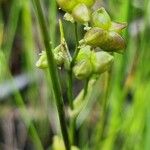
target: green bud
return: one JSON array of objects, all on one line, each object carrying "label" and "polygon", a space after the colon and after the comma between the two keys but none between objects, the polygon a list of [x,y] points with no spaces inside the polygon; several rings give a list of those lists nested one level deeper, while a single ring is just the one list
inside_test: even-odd
[{"label": "green bud", "polygon": [[[62,45],[57,46],[53,51],[54,57],[55,63],[56,61],[57,66],[59,66],[59,67],[63,65],[65,56],[64,55],[63,51],[62,50]],[[47,52],[43,51],[42,52],[40,55],[40,57],[36,64],[37,67],[41,69],[49,68],[48,67],[48,65],[46,53]]]},{"label": "green bud", "polygon": [[[58,67],[62,67],[60,66],[64,65],[66,69],[69,68],[71,59],[71,56],[67,54],[69,53],[66,52],[66,46],[64,42],[63,44],[61,44],[54,49],[53,51],[54,59]],[[44,69],[48,67],[48,65],[46,53],[47,52],[43,51],[42,52],[40,55],[40,57],[36,64],[37,67],[41,69]]]},{"label": "green bud", "polygon": [[79,4],[80,3],[83,3],[88,7],[94,6],[93,5],[95,2],[95,0],[77,0]]},{"label": "green bud", "polygon": [[78,4],[77,1],[78,0],[57,0],[57,2],[60,8],[65,11],[68,12],[72,12],[73,8]]},{"label": "green bud", "polygon": [[65,41],[63,42],[53,50],[54,58],[56,63],[58,67],[62,67],[60,66],[64,65],[65,69],[68,69],[70,65],[71,57],[69,53],[68,52],[68,47]]},{"label": "green bud", "polygon": [[62,66],[64,62],[65,56],[62,45],[61,43],[60,45],[56,47],[53,51],[54,57],[55,60],[57,65],[60,66]]},{"label": "green bud", "polygon": [[108,30],[116,32],[121,33],[122,30],[127,27],[127,23],[122,23],[112,22],[111,25],[110,29]]},{"label": "green bud", "polygon": [[72,12],[72,15],[73,17],[77,22],[84,23],[88,22],[90,19],[90,13],[88,7],[83,3],[81,4],[79,4],[75,6]]},{"label": "green bud", "polygon": [[108,32],[107,31],[97,27],[93,27],[95,28],[92,28],[89,30],[88,31],[85,35],[84,37],[84,41],[85,43],[94,47],[97,47],[103,44],[108,38]]},{"label": "green bud", "polygon": [[114,59],[114,57],[107,52],[101,51],[100,52],[96,52],[95,55],[96,56],[92,58],[94,58],[92,61],[94,68],[94,73],[99,74],[100,74],[108,70],[112,64]]},{"label": "green bud", "polygon": [[80,61],[84,59],[89,59],[91,54],[91,46],[87,45],[83,45],[85,46],[80,47],[80,50],[78,55],[76,59],[76,61]]},{"label": "green bud", "polygon": [[106,51],[112,51],[120,53],[123,51],[120,51],[126,47],[125,40],[121,37],[122,36],[115,32],[109,32],[109,34],[108,39],[99,47]]},{"label": "green bud", "polygon": [[48,67],[47,59],[46,52],[45,51],[41,51],[43,52],[39,54],[40,56],[39,60],[37,61],[36,66],[41,69],[44,69]]},{"label": "green bud", "polygon": [[73,71],[76,77],[76,78],[81,80],[87,78],[91,75],[92,71],[92,66],[90,62],[91,61],[86,60],[84,60],[79,62],[73,67]]},{"label": "green bud", "polygon": [[97,27],[107,30],[109,29],[111,25],[111,21],[110,17],[104,8],[103,7],[95,11],[92,15],[92,23],[94,27]]},{"label": "green bud", "polygon": [[75,75],[77,79],[84,79],[90,76],[91,75],[93,66],[92,67],[91,61],[91,57],[92,51],[90,50],[90,46],[86,46],[82,48],[81,48],[76,60],[75,65],[73,68],[74,75]]}]

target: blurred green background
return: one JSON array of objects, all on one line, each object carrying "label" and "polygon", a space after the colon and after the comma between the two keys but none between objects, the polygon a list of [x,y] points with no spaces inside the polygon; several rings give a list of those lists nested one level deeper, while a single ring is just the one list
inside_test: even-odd
[{"label": "blurred green background", "polygon": [[[101,150],[150,150],[150,74],[150,0],[97,0],[94,9],[102,6],[106,8],[113,20],[119,22],[127,22],[128,26],[123,35],[126,40],[127,46],[123,55],[115,54],[115,63],[114,63],[107,96],[108,102],[103,137],[99,137],[101,119],[101,100],[104,94],[104,84],[101,80],[96,89],[96,91],[88,104],[81,114],[78,119],[77,141],[80,148],[84,150],[92,150],[99,142],[99,138],[102,140],[101,145]],[[57,114],[54,101],[53,93],[51,89],[51,82],[46,71],[44,72],[36,68],[35,64],[39,56],[38,55],[44,48],[36,19],[34,9],[31,0],[0,0],[0,149],[5,150],[30,150],[51,149],[53,135],[60,133],[58,122]],[[58,44],[59,40],[58,18],[62,18],[64,13],[58,9],[55,0],[42,0],[43,8],[47,21],[53,46],[54,47]],[[65,36],[71,52],[73,51],[75,38],[73,32],[73,24],[63,21]],[[64,99],[66,98],[66,89],[65,74],[63,70],[60,73],[62,88]],[[84,84],[79,81],[75,81],[74,90],[76,96]],[[84,35],[81,28],[80,38]]]}]

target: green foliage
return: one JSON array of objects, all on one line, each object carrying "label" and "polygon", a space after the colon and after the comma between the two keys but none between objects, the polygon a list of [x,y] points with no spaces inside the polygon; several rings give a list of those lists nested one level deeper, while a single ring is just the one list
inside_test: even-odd
[{"label": "green foliage", "polygon": [[[91,0],[44,0],[46,1],[33,0],[38,6],[34,5],[35,11],[33,15],[32,4],[29,0],[14,0],[10,3],[3,0],[0,7],[0,89],[7,78],[11,87],[13,87],[15,92],[8,98],[8,102],[0,102],[0,119],[3,119],[6,107],[16,110],[24,123],[30,138],[26,141],[31,141],[35,149],[47,149],[47,146],[54,150],[60,149],[75,150],[81,149],[86,150],[114,150],[150,150],[150,110],[149,112],[150,98],[149,94],[150,88],[150,80],[149,76],[150,72],[149,65],[150,54],[149,49],[150,45],[149,30],[150,21],[149,17],[150,13],[150,4],[149,0],[140,1],[120,0],[99,1]],[[41,83],[41,76],[36,80],[36,84],[28,86],[26,91],[20,92],[13,77],[14,70],[12,66],[12,61],[20,67],[18,72],[24,72],[31,73],[33,78],[37,79],[37,74],[42,71],[36,68],[36,66],[43,70]],[[63,13],[57,9],[57,4],[65,13],[63,21],[59,20],[59,25],[57,19],[61,17]],[[6,3],[9,4],[10,11],[8,13],[8,17],[5,18],[6,8],[4,7]],[[40,23],[35,22],[34,15],[38,17]],[[38,28],[39,24],[42,32],[39,35]],[[20,61],[16,58],[19,52]],[[38,109],[37,119],[34,118]],[[39,51],[40,49],[40,56],[37,58]],[[80,87],[75,83],[81,83]],[[102,6],[106,6],[107,11]]]}]

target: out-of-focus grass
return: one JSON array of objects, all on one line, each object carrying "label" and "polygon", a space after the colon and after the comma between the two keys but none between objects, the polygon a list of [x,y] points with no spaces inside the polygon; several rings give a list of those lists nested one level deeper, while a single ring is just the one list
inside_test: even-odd
[{"label": "out-of-focus grass", "polygon": [[[106,83],[103,83],[104,76],[100,77],[102,78],[101,82],[90,97],[81,113],[78,118],[78,131],[79,136],[78,145],[86,150],[95,148],[99,138],[103,141],[100,143],[101,149],[106,150],[118,149],[127,150],[150,150],[150,112],[149,108],[150,104],[150,98],[149,94],[150,90],[150,69],[149,65],[150,55],[150,16],[150,0],[139,1],[141,0],[109,0],[107,4],[107,8],[114,20],[119,21],[128,22],[128,28],[123,33],[127,43],[127,47],[123,55],[115,54],[115,62],[112,71],[109,89],[107,99],[107,104],[106,117],[103,136],[99,137],[101,133],[101,107],[103,96],[107,91],[102,89]],[[32,72],[34,77],[38,71],[35,68],[35,62],[37,54],[35,50],[40,48],[37,46],[43,47],[37,42],[41,40],[37,38],[37,27],[32,14],[32,6],[29,0],[12,0],[11,3],[7,2],[10,6],[10,10],[8,19],[6,24],[3,12],[2,5],[0,11],[0,83],[1,83],[8,79],[12,80],[11,84],[13,84],[13,77],[9,64],[11,64],[11,54],[16,52],[14,48],[14,44],[16,32],[18,32],[21,36],[21,41],[22,45],[20,49],[22,64],[19,65],[22,72]],[[51,89],[51,82],[48,78],[46,83],[42,81],[39,88],[39,80],[36,84],[29,86],[24,95],[17,89],[15,93],[8,100],[11,101],[10,106],[15,104],[17,108],[19,108],[20,112],[33,140],[35,146],[42,150],[41,141],[49,137],[41,133],[45,132],[49,132],[49,128],[44,124],[37,123],[37,128],[34,127],[33,123],[28,124],[28,120],[25,116],[28,106],[29,106],[35,109],[35,105],[43,111],[45,112],[46,123],[51,123],[51,127],[55,126],[55,115],[53,115],[53,104],[52,102],[53,98],[52,94],[47,87],[47,84]],[[50,5],[47,7],[48,11],[44,14],[47,14],[49,21],[49,29],[51,34],[53,47],[57,45],[58,38],[56,24],[57,26],[57,12],[55,0],[47,0],[46,3]],[[68,22],[65,28],[66,36],[70,33],[68,26]],[[52,129],[54,134],[59,131],[56,126],[56,130]],[[68,37],[66,37],[68,41],[72,41]],[[41,97],[40,93],[46,94]],[[4,2],[0,2],[3,6]],[[47,102],[49,98],[51,101]],[[2,105],[8,106],[3,103]],[[97,100],[94,99],[96,96]],[[28,102],[25,101],[27,98]]]}]

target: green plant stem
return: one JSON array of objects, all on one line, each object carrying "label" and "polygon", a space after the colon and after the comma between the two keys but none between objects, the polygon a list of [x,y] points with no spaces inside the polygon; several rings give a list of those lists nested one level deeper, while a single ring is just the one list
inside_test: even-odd
[{"label": "green plant stem", "polygon": [[90,78],[87,78],[85,82],[84,91],[84,97],[83,95],[84,99],[87,94],[88,86],[88,85]]},{"label": "green plant stem", "polygon": [[72,83],[71,79],[72,80],[73,80],[73,76],[72,73],[73,73],[72,69],[74,65],[74,64],[79,52],[79,44],[78,31],[78,25],[76,21],[74,25],[75,32],[76,46],[75,52],[74,52],[72,60],[70,66],[70,73],[69,71],[70,80],[69,78],[71,85]]},{"label": "green plant stem", "polygon": [[[74,25],[75,33],[76,45],[75,52],[74,52],[72,60],[70,64],[70,70],[68,72],[68,97],[70,105],[70,107],[73,111],[74,107],[73,109],[73,67],[76,59],[79,52],[79,47],[78,49],[79,45],[78,32],[78,26],[76,21]],[[72,144],[75,144],[76,137],[75,137],[76,135],[76,131],[75,133],[76,128],[76,124],[75,121],[76,123],[76,118],[71,118],[70,123],[71,136],[71,140]]]},{"label": "green plant stem", "polygon": [[79,45],[78,32],[78,26],[76,21],[74,25],[75,30],[75,34],[76,44],[76,48],[74,53],[73,56],[72,60],[70,64],[70,70],[68,72],[68,96],[70,107],[73,111],[73,67],[77,56],[79,52],[79,47],[78,49]]},{"label": "green plant stem", "polygon": [[52,48],[54,48],[56,43],[56,27],[55,29],[57,22],[56,23],[57,19],[56,21],[57,15],[57,9],[56,0],[49,0],[49,7],[50,5],[49,12],[49,16],[50,28],[49,28],[51,32],[50,31],[52,43]]},{"label": "green plant stem", "polygon": [[76,21],[74,25],[75,27],[75,31],[76,45],[76,49],[73,56],[71,64],[71,66],[72,68],[74,64],[79,52],[79,44],[78,31],[78,25]]},{"label": "green plant stem", "polygon": [[68,96],[69,104],[71,109],[73,110],[73,75],[72,70],[71,68],[68,72],[68,94],[67,92]]},{"label": "green plant stem", "polygon": [[58,112],[59,118],[61,129],[62,134],[64,142],[66,149],[66,150],[70,150],[70,143],[68,134],[67,127],[65,119],[65,116],[63,100],[62,96],[61,89],[59,81],[59,77],[58,75],[56,63],[55,64],[54,58],[51,47],[50,43],[49,45],[50,39],[46,23],[42,9],[41,5],[40,0],[33,0],[33,1],[35,5],[36,11],[37,9],[37,14],[41,30],[44,42],[44,43],[46,50],[47,57],[48,63],[48,67],[51,77],[53,89],[56,101],[57,108]]},{"label": "green plant stem", "polygon": [[70,128],[71,142],[72,145],[76,145],[77,144],[76,139],[77,141],[76,136],[76,118],[71,118],[70,125],[71,128]]}]

